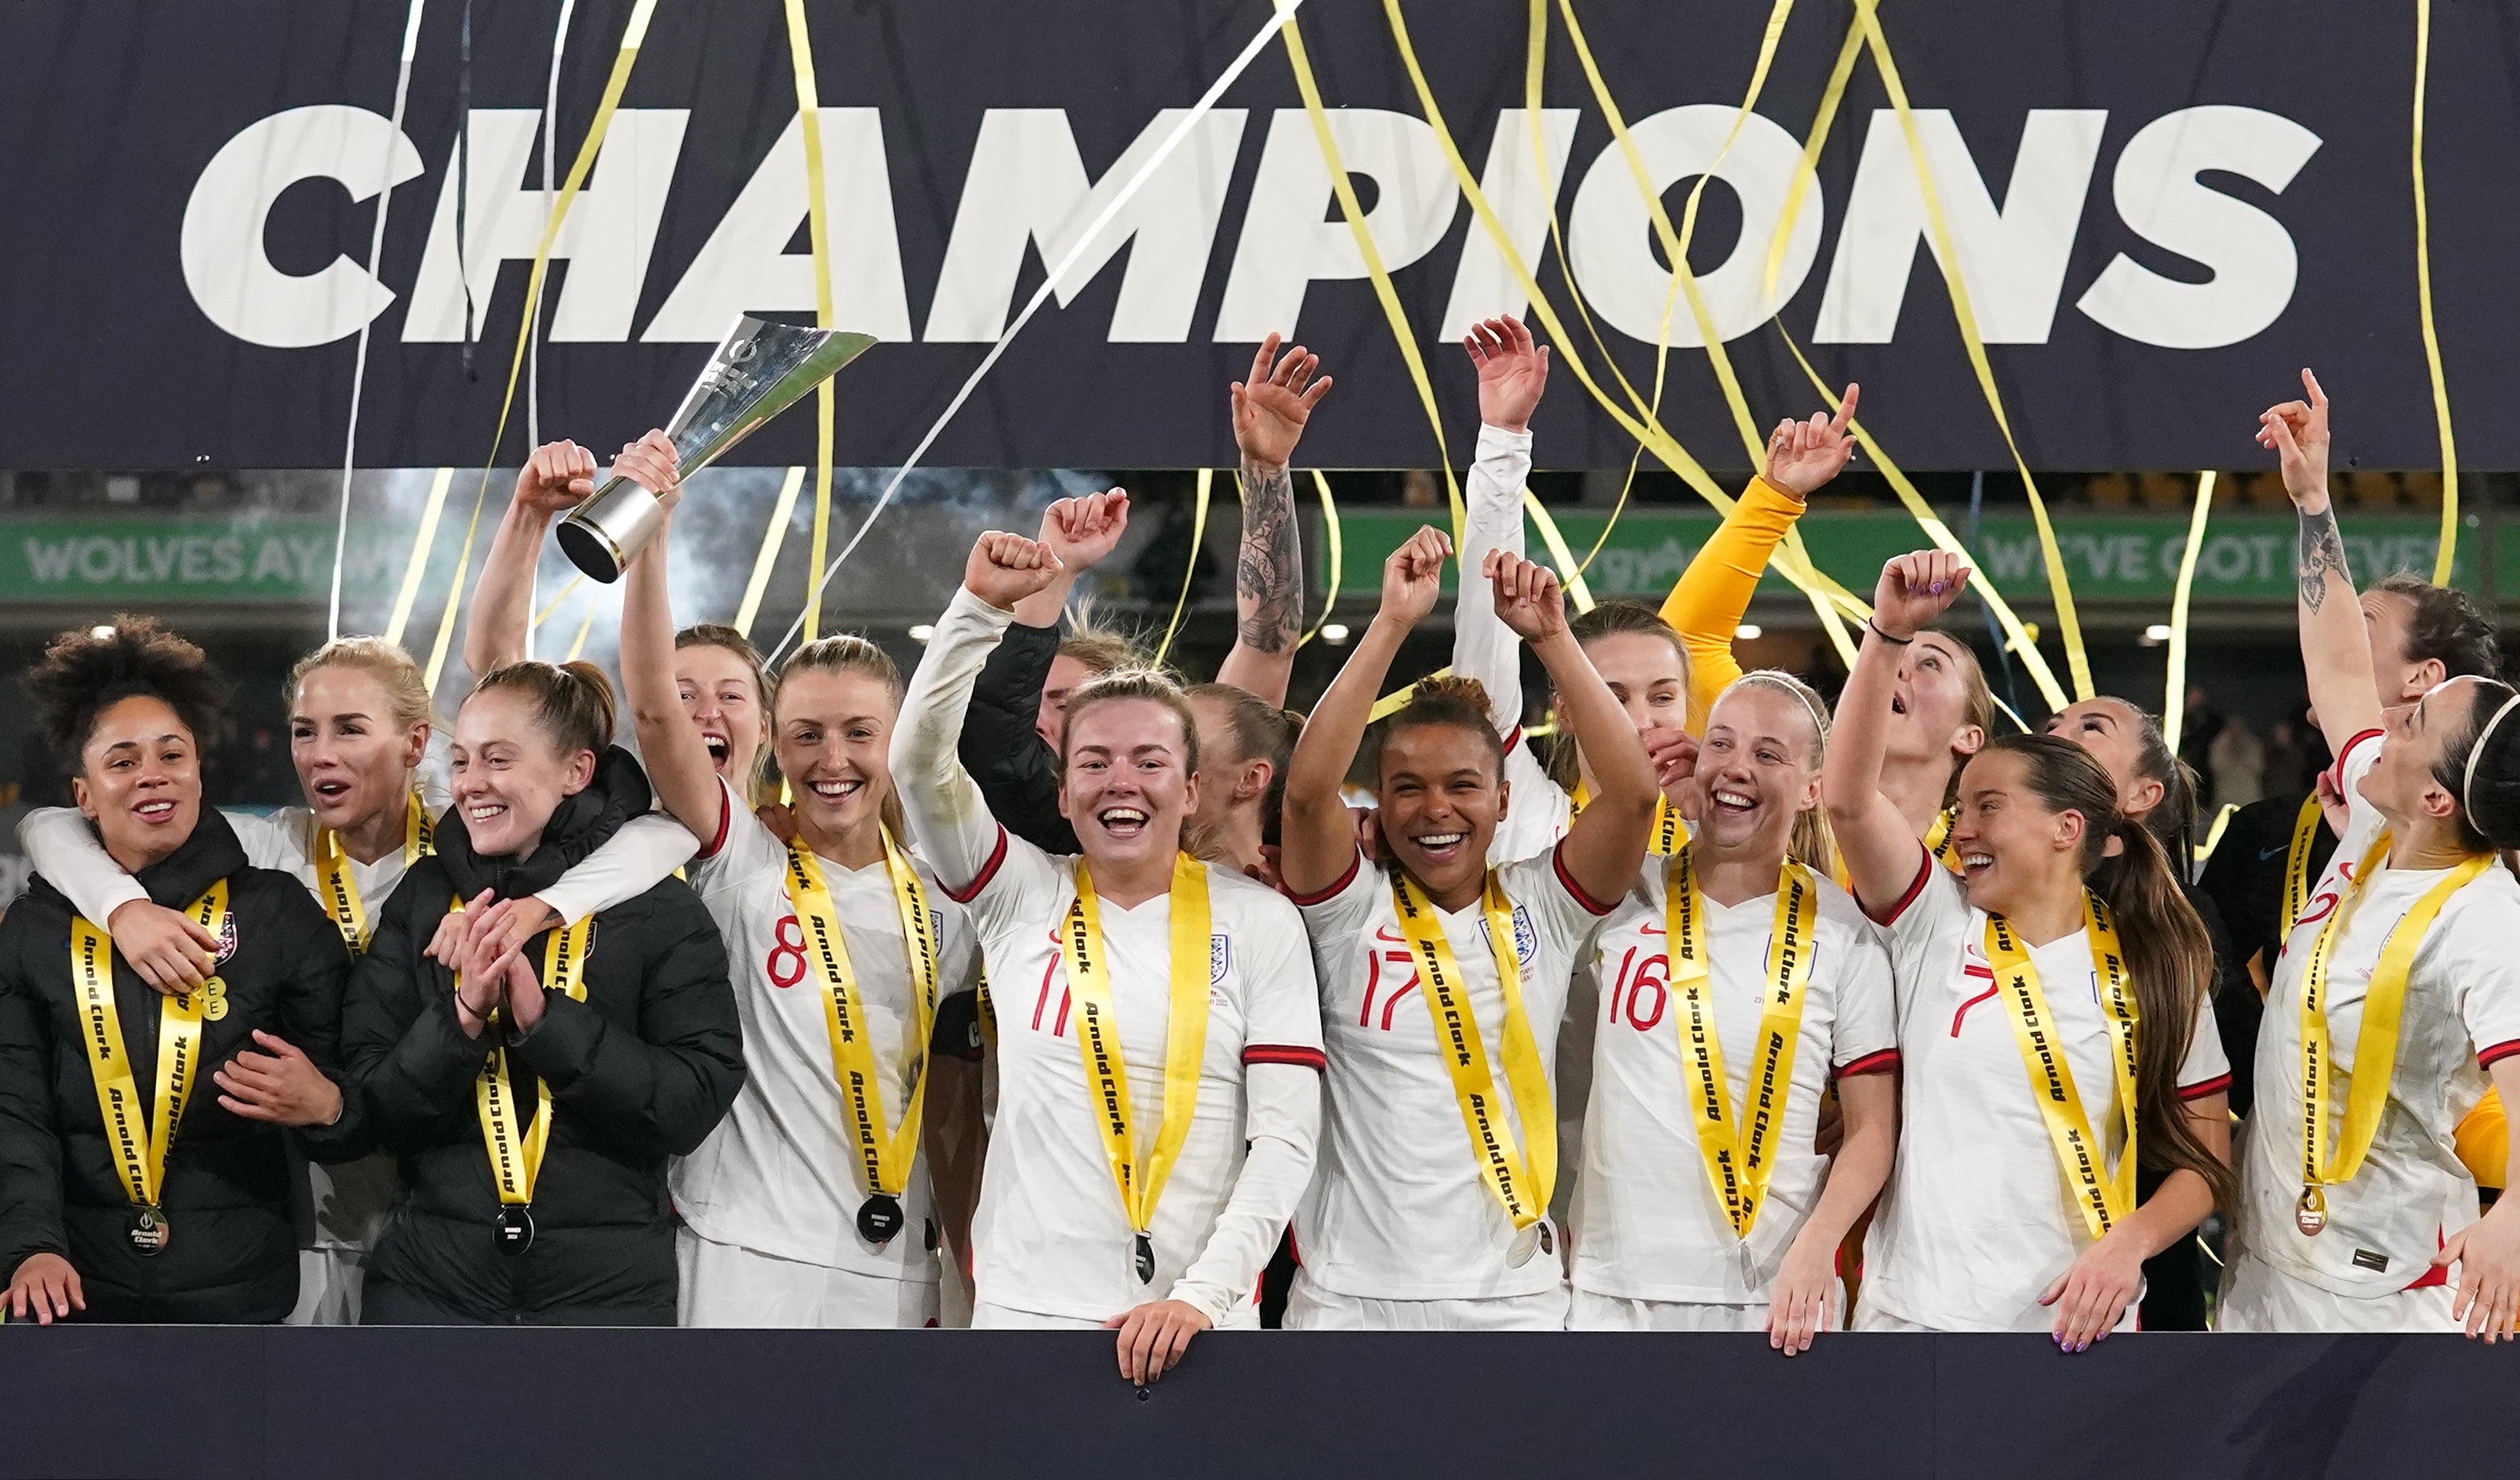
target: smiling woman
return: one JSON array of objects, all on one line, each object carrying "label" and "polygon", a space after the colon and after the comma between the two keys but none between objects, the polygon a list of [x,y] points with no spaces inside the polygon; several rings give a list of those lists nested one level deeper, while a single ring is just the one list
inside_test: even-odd
[{"label": "smiling woman", "polygon": [[1024,599],[1048,587],[1060,563],[1044,544],[993,531],[974,544],[961,590],[937,624],[903,705],[890,766],[917,842],[976,924],[996,999],[1000,1097],[972,1237],[976,1327],[1116,1327],[1121,1375],[1143,1383],[1163,1373],[1200,1329],[1258,1325],[1254,1289],[1313,1169],[1323,1054],[1311,969],[1293,906],[1250,877],[1183,852],[1183,830],[1199,794],[1197,723],[1182,691],[1161,675],[1132,671],[1088,682],[1067,700],[1058,809],[1075,829],[1082,854],[1055,856],[999,825],[956,750],[976,677]]},{"label": "smiling woman", "polygon": [[[41,878],[0,924],[0,1270],[11,1271],[10,1319],[264,1323],[288,1316],[297,1291],[283,1126],[321,1158],[355,1156],[364,1131],[358,1099],[338,1088],[334,1063],[347,953],[307,893],[287,875],[253,868],[224,818],[202,808],[201,744],[220,727],[220,687],[198,649],[144,617],[56,640],[26,681],[94,839],[158,907],[184,912],[189,993],[154,988],[88,916]],[[140,1113],[108,1124],[101,1105],[128,1103]]]},{"label": "smiling woman", "polygon": [[453,807],[434,855],[416,864],[388,905],[351,988],[343,1049],[371,1106],[381,1144],[398,1157],[402,1195],[372,1261],[361,1318],[365,1323],[673,1323],[677,1282],[666,1159],[695,1149],[723,1116],[742,1078],[740,1030],[723,948],[708,914],[683,882],[671,877],[565,928],[545,929],[532,898],[650,808],[651,790],[636,762],[613,745],[610,686],[590,666],[526,662],[486,673],[458,715],[453,752]]},{"label": "smiling woman", "polygon": [[1555,847],[1497,869],[1487,863],[1498,826],[1515,805],[1485,692],[1474,680],[1422,680],[1378,736],[1375,754],[1376,825],[1392,870],[1367,869],[1339,787],[1366,731],[1374,695],[1409,630],[1432,608],[1450,546],[1441,531],[1423,527],[1384,563],[1380,610],[1310,719],[1288,765],[1282,874],[1310,929],[1331,1049],[1325,1169],[1295,1222],[1303,1260],[1288,1297],[1289,1328],[1555,1329],[1565,1324],[1567,1298],[1550,1207],[1557,1167],[1557,1117],[1551,1072],[1576,954],[1636,879],[1660,793],[1637,730],[1569,629],[1555,576],[1501,549],[1488,554],[1484,570],[1495,614],[1543,659],[1598,789]]}]

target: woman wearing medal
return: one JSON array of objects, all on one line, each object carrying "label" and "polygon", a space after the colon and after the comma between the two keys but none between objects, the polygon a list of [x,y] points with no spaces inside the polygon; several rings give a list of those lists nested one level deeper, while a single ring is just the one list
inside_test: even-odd
[{"label": "woman wearing medal", "polygon": [[2300,518],[2298,616],[2310,696],[2337,760],[2332,785],[2349,809],[2336,853],[2288,932],[2266,1001],[2236,1223],[2238,1253],[2227,1270],[2218,1325],[2223,1330],[2397,1331],[2460,1329],[2492,1339],[2512,1337],[2520,1308],[2520,1200],[2506,1196],[2480,1219],[2476,1184],[2456,1155],[2456,1127],[2492,1086],[2520,1103],[2520,886],[2494,855],[2520,842],[2520,694],[2492,678],[2451,678],[2409,705],[2379,709],[2365,617],[2357,600],[2327,491],[2328,405],[2315,379],[2303,372],[2306,396],[2264,413],[2258,439],[2276,453]]},{"label": "woman wearing medal", "polygon": [[[922,1327],[938,1319],[940,1267],[935,1256],[945,1225],[922,1150],[922,1125],[976,1124],[976,1116],[930,1115],[930,1038],[942,1003],[976,986],[977,956],[967,914],[904,849],[886,760],[902,685],[891,659],[861,636],[832,636],[803,647],[786,662],[767,704],[742,695],[744,707],[768,714],[776,763],[789,785],[795,836],[786,842],[752,813],[749,790],[761,754],[758,724],[716,750],[690,711],[728,650],[712,642],[682,643],[672,627],[667,567],[670,521],[628,568],[620,664],[643,757],[663,805],[707,842],[690,876],[726,941],[745,1036],[746,1080],[725,1121],[673,1170],[682,1325]],[[958,1063],[952,1085],[976,1099],[976,1077]]]},{"label": "woman wearing medal", "polygon": [[673,1323],[677,1283],[665,1158],[695,1149],[723,1116],[742,1078],[740,1027],[716,926],[685,883],[667,877],[625,903],[518,944],[497,924],[454,930],[464,949],[452,972],[425,951],[450,913],[483,917],[543,890],[651,805],[646,779],[626,753],[609,745],[613,720],[609,686],[592,666],[520,662],[485,674],[459,711],[452,744],[454,805],[434,837],[438,852],[415,864],[389,902],[354,974],[343,1025],[344,1055],[364,1091],[379,1144],[400,1160],[400,1197],[369,1266],[364,1323]]},{"label": "woman wearing medal", "polygon": [[975,542],[961,590],[939,620],[906,696],[892,747],[890,771],[922,854],[972,914],[992,985],[1000,1089],[973,1234],[975,1327],[1116,1327],[1121,1375],[1145,1383],[1166,1371],[1198,1329],[1258,1324],[1253,1289],[1312,1171],[1319,1119],[1320,1023],[1302,927],[1292,906],[1265,885],[1182,851],[1185,822],[1197,808],[1197,721],[1181,690],[1152,672],[1115,672],[1076,690],[1063,712],[1059,807],[1082,842],[1081,857],[1054,857],[997,824],[957,755],[956,740],[976,676],[1023,598],[1048,584],[1058,562],[1041,544],[992,531]]},{"label": "woman wearing medal", "polygon": [[185,912],[188,990],[156,987],[100,925],[41,877],[0,921],[0,1269],[10,1273],[5,1319],[246,1323],[284,1320],[298,1295],[285,1126],[316,1156],[357,1156],[365,1130],[358,1096],[342,1092],[335,1055],[348,954],[305,890],[285,875],[253,867],[225,818],[202,807],[201,748],[220,727],[220,692],[199,650],[146,618],[121,618],[102,634],[81,631],[59,638],[25,678],[47,739],[69,772],[76,805],[108,854],[158,907]]},{"label": "woman wearing medal", "polygon": [[[1912,819],[1880,785],[1909,651],[1964,586],[1968,569],[1947,552],[1917,552],[1885,564],[1859,660],[1841,696],[1822,792],[1859,900],[1889,930],[1899,997],[1902,1132],[1891,1184],[1868,1238],[1859,1329],[2046,1330],[2071,1352],[2134,1323],[2143,1261],[2188,1233],[2228,1194],[2228,1075],[2211,1016],[2212,949],[2156,839],[2119,808],[2116,783],[2083,747],[2048,736],[2006,735],[1988,741],[1963,768],[1951,842],[1964,874],[1955,877],[1918,841]],[[2167,1174],[2148,1199],[2136,1194],[2138,1162]]]},{"label": "woman wearing medal", "polygon": [[[1822,700],[1795,678],[1767,669],[1737,679],[1715,703],[1700,742],[1673,733],[1665,774],[1676,802],[1696,821],[1688,842],[1670,860],[1651,859],[1603,930],[1577,987],[1598,1000],[1582,1163],[1572,1218],[1572,1329],[1765,1330],[1787,1356],[1809,1348],[1815,1331],[1841,1323],[1835,1264],[1839,1244],[1887,1181],[1897,1135],[1897,1050],[1890,959],[1878,931],[1828,875],[1833,859],[1818,797],[1828,725]],[[1813,1150],[1822,1096],[1834,1083],[1842,1115],[1841,1144],[1830,1158]]]},{"label": "woman wearing medal", "polygon": [[1385,561],[1380,611],[1309,720],[1291,762],[1284,803],[1282,874],[1311,932],[1330,1048],[1327,1149],[1295,1224],[1301,1265],[1289,1294],[1289,1328],[1557,1329],[1566,1320],[1565,1277],[1548,1211],[1557,1169],[1556,1118],[1550,1073],[1575,959],[1637,875],[1661,795],[1635,728],[1568,630],[1554,575],[1502,551],[1490,554],[1482,573],[1501,617],[1541,655],[1600,786],[1554,849],[1497,870],[1488,866],[1491,841],[1511,801],[1485,695],[1472,680],[1424,680],[1376,737],[1377,825],[1393,870],[1368,869],[1339,791],[1393,656],[1435,601],[1449,542],[1426,527]]},{"label": "woman wearing medal", "polygon": [[[339,638],[298,660],[284,686],[292,755],[305,802],[269,813],[222,812],[253,866],[294,875],[331,916],[354,958],[366,950],[380,910],[413,863],[430,851],[434,821],[449,805],[443,756],[431,757],[429,695],[419,666],[401,648],[373,637]],[[98,841],[74,809],[36,811],[22,823],[19,834],[31,862],[89,919],[107,921],[119,951],[153,986],[190,987],[202,978],[197,954],[212,945],[181,910],[158,906]],[[292,1323],[357,1324],[365,1265],[393,1199],[394,1172],[390,1158],[378,1153],[341,1165],[307,1164],[298,1201],[300,1289]],[[508,912],[519,939],[552,922],[574,922],[642,891],[687,859],[694,842],[668,818],[634,821],[547,891]]]}]

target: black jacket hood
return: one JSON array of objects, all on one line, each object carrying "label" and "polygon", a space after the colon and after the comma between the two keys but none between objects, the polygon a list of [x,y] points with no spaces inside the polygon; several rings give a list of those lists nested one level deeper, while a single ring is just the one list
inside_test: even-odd
[{"label": "black jacket hood", "polygon": [[650,811],[653,792],[636,758],[616,744],[599,754],[594,777],[587,787],[562,800],[530,855],[489,859],[473,852],[458,807],[450,806],[433,835],[438,856],[458,895],[468,899],[488,888],[499,898],[526,897],[556,884],[562,875],[604,844],[631,819]]}]

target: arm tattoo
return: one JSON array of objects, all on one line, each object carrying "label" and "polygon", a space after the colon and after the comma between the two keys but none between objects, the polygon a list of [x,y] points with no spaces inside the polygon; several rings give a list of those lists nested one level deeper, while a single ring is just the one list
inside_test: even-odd
[{"label": "arm tattoo", "polygon": [[2314,515],[2303,511],[2299,516],[2300,540],[2297,561],[2300,602],[2311,613],[2318,613],[2326,595],[2326,577],[2332,570],[2351,592],[2353,583],[2332,508]]},{"label": "arm tattoo", "polygon": [[1243,460],[1243,524],[1237,568],[1237,590],[1239,612],[1238,641],[1257,651],[1276,654],[1291,649],[1300,631],[1301,588],[1298,536],[1290,471],[1282,468],[1263,475],[1247,458]]}]

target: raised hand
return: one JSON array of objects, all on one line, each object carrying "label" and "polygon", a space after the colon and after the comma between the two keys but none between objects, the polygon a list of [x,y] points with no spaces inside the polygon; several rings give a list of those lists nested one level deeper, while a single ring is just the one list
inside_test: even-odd
[{"label": "raised hand", "polygon": [[1231,406],[1237,443],[1243,458],[1265,473],[1286,466],[1312,413],[1334,382],[1327,376],[1312,380],[1320,360],[1299,344],[1278,357],[1281,336],[1273,332],[1264,339],[1254,359],[1248,381],[1231,385]]},{"label": "raised hand", "polygon": [[1803,499],[1837,475],[1854,456],[1856,444],[1847,430],[1856,409],[1861,386],[1849,383],[1834,418],[1816,413],[1806,421],[1781,421],[1769,439],[1764,475],[1768,481]]},{"label": "raised hand", "polygon": [[681,490],[678,453],[662,429],[652,429],[635,442],[625,445],[615,460],[611,470],[613,475],[627,478],[648,490],[669,509],[678,501]]},{"label": "raised hand", "polygon": [[1875,592],[1873,624],[1878,632],[1893,641],[1906,641],[1937,619],[1957,601],[1972,572],[1958,555],[1941,551],[1921,551],[1893,559],[1885,564]]},{"label": "raised hand", "polygon": [[1527,643],[1535,644],[1567,631],[1563,598],[1556,575],[1550,569],[1503,549],[1490,550],[1483,562],[1482,575],[1492,582],[1496,613],[1505,624]]},{"label": "raised hand", "polygon": [[2297,506],[2317,499],[2322,508],[2327,489],[2330,440],[2328,402],[2314,374],[2306,367],[2301,375],[2308,399],[2283,402],[2261,414],[2260,444],[2278,454],[2285,489]]},{"label": "raised hand", "polygon": [[338,1120],[342,1109],[341,1092],[299,1049],[279,1036],[257,1029],[252,1036],[261,1051],[242,1050],[212,1076],[222,1091],[219,1104],[240,1117],[292,1127],[328,1126]]},{"label": "raised hand", "polygon": [[1001,531],[986,531],[975,542],[966,566],[965,588],[992,605],[1011,612],[1021,600],[1046,588],[1061,569],[1059,560],[1042,543]]},{"label": "raised hand", "polygon": [[1080,571],[1107,559],[1126,529],[1130,496],[1118,486],[1104,492],[1079,498],[1057,500],[1045,511],[1036,541],[1048,550],[1065,570]]},{"label": "raised hand", "polygon": [[538,447],[519,473],[515,501],[527,508],[547,515],[567,513],[595,492],[596,460],[591,451],[565,439]]},{"label": "raised hand", "polygon": [[1530,417],[1544,395],[1549,367],[1549,348],[1536,345],[1527,326],[1517,317],[1498,317],[1476,323],[1462,342],[1477,373],[1481,422],[1511,432],[1527,431]]},{"label": "raised hand", "polygon": [[1449,537],[1431,526],[1422,526],[1387,558],[1383,569],[1379,615],[1412,627],[1430,612],[1438,597],[1444,563],[1452,549]]}]

